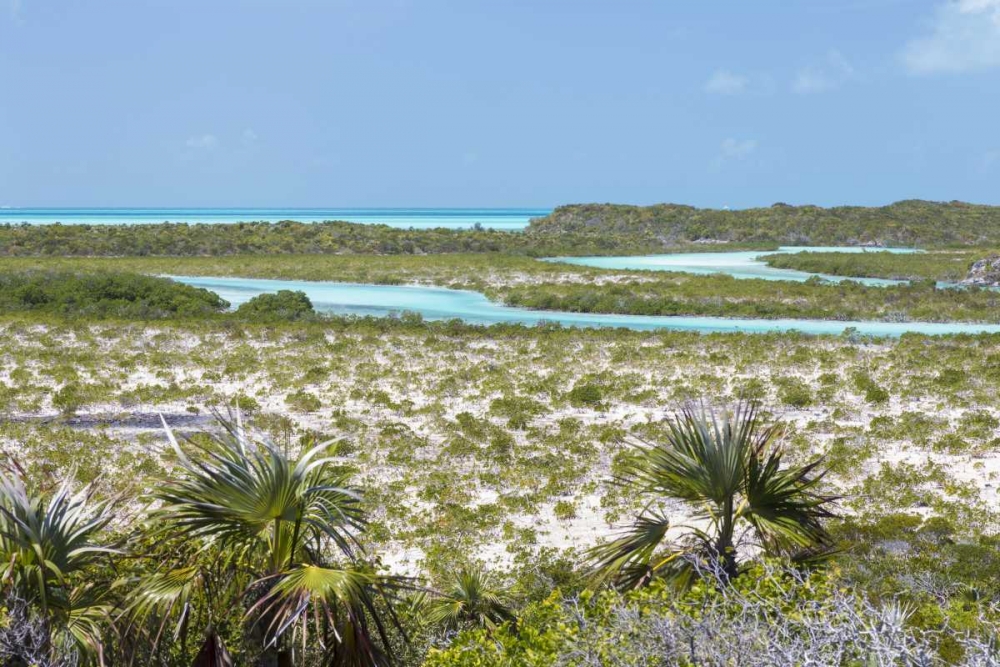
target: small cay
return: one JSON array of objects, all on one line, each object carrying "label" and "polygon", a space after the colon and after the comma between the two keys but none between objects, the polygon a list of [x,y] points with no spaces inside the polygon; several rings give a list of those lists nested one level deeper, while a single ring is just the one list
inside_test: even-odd
[{"label": "small cay", "polygon": [[993,254],[985,258],[977,261],[972,265],[966,278],[962,283],[969,285],[995,287],[1000,286],[1000,254]]}]

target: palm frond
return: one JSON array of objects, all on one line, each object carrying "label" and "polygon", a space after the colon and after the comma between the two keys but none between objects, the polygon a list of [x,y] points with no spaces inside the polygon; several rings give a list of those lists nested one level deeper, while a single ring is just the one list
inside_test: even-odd
[{"label": "palm frond", "polygon": [[658,568],[669,564],[670,554],[658,557],[654,562],[654,556],[660,552],[671,524],[669,518],[657,511],[647,511],[636,518],[632,525],[622,531],[617,539],[597,546],[589,550],[587,557],[592,564],[593,573],[597,581],[613,580],[619,586],[626,589],[636,588],[647,582],[655,573]]},{"label": "palm frond", "polygon": [[781,468],[782,451],[776,448],[764,455],[753,457],[748,465],[746,487],[746,501],[741,514],[755,529],[760,539],[771,552],[785,552],[829,543],[830,539],[823,522],[835,515],[830,508],[836,497],[815,491],[824,474],[816,472],[822,461],[818,459],[804,466]]},{"label": "palm frond", "polygon": [[107,503],[91,503],[90,486],[74,494],[68,481],[61,484],[47,501],[42,495],[29,493],[23,481],[18,477],[0,474],[0,557],[9,564],[5,575],[45,609],[55,601],[54,589],[66,585],[68,576],[85,568],[100,554],[117,553],[116,549],[96,543],[96,537],[110,520],[110,513],[105,511]]},{"label": "palm frond", "polygon": [[667,549],[662,548],[670,523],[661,513],[644,511],[619,538],[590,550],[589,556],[601,582],[609,579],[626,588],[644,585],[654,576],[669,576],[677,580],[690,581],[691,570],[718,560],[724,579],[738,574],[735,536],[739,525],[750,528],[765,551],[789,555],[795,551],[825,546],[830,541],[823,522],[834,515],[830,508],[833,498],[816,490],[822,479],[819,460],[800,467],[782,467],[782,450],[776,443],[782,432],[781,424],[764,425],[757,402],[740,402],[732,409],[717,411],[704,405],[687,404],[669,421],[666,439],[661,443],[638,442],[616,483],[630,494],[650,497],[648,506],[669,498],[689,503],[695,518],[704,521],[705,528],[687,528],[687,538]]},{"label": "palm frond", "polygon": [[73,494],[69,478],[58,486],[47,500],[43,494],[30,492],[21,477],[0,474],[0,559],[7,564],[2,579],[29,604],[37,606],[46,618],[46,626],[52,646],[62,652],[92,657],[101,655],[103,632],[109,620],[110,606],[102,602],[90,584],[74,585],[74,581],[81,580],[102,554],[118,553],[117,549],[98,543],[99,535],[109,522],[108,503],[92,502],[90,486]]},{"label": "palm frond", "polygon": [[432,624],[442,626],[450,630],[457,630],[464,626],[473,626],[493,628],[504,622],[513,620],[514,616],[510,609],[502,591],[496,588],[488,574],[478,567],[465,567],[457,572],[447,588],[439,595],[428,601],[425,616],[426,620]]},{"label": "palm frond", "polygon": [[[394,600],[398,592],[411,587],[407,579],[381,575],[364,568],[334,568],[315,565],[298,565],[275,577],[268,592],[247,611],[247,618],[270,619],[267,635],[273,645],[287,632],[297,626],[305,633],[311,617],[314,621],[315,636],[327,638],[331,655],[344,657],[350,652],[361,665],[385,665],[389,656],[372,639],[377,634],[382,646],[390,646],[387,630],[381,619],[379,600]],[[390,612],[390,620],[396,624],[395,616]]]},{"label": "palm frond", "polygon": [[[208,444],[192,443],[196,450],[180,459],[180,473],[153,495],[162,504],[152,517],[163,529],[195,539],[218,541],[222,548],[248,549],[260,546],[273,556],[272,569],[291,563],[306,531],[313,537],[323,536],[331,540],[342,552],[349,554],[361,549],[354,535],[365,526],[359,492],[348,485],[344,476],[334,471],[329,458],[321,458],[323,444],[312,448],[293,461],[268,443],[250,436],[242,426],[229,424],[223,436],[214,436]],[[178,442],[171,434],[171,442]]]}]

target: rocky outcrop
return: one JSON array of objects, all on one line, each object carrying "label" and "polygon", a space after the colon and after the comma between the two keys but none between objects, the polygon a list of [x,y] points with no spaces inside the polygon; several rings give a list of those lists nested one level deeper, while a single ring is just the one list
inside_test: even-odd
[{"label": "rocky outcrop", "polygon": [[971,267],[967,276],[962,282],[967,285],[986,286],[996,287],[1000,285],[1000,255],[995,254],[975,262]]}]

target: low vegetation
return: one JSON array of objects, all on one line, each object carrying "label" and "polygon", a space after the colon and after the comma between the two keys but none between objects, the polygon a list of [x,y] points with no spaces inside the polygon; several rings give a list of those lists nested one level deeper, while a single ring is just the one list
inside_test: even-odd
[{"label": "low vegetation", "polygon": [[584,204],[560,206],[548,217],[532,221],[531,232],[543,238],[569,237],[612,249],[622,244],[657,245],[662,248],[691,243],[766,243],[786,245],[878,245],[904,247],[925,247],[949,245],[992,245],[1000,242],[1000,207],[954,202],[943,203],[915,200],[908,200],[881,207],[846,206],[827,208],[809,205],[795,206],[779,203],[767,208],[735,210],[702,209],[674,204],[639,206],[604,204]]},{"label": "low vegetation", "polygon": [[943,203],[911,200],[880,207],[833,207],[774,205],[768,208],[718,211],[668,203],[645,207],[605,204],[580,204],[557,207],[549,216],[532,220],[525,230],[517,232],[490,230],[407,229],[343,222],[301,223],[292,221],[213,224],[168,223],[133,225],[46,225],[0,224],[0,256],[202,256],[312,254],[345,254],[412,255],[446,253],[499,253],[531,256],[641,254],[678,250],[703,250],[706,243],[716,246],[766,248],[778,245],[849,245],[878,244],[891,246],[994,245],[1000,242],[1000,208],[959,202]]},{"label": "low vegetation", "polygon": [[77,272],[39,269],[20,272],[0,272],[0,312],[18,312],[25,311],[74,317],[150,319],[197,317],[209,316],[223,311],[229,304],[213,292],[177,283],[168,279],[128,273],[99,271],[93,272]]},{"label": "low vegetation", "polygon": [[976,249],[911,256],[885,255],[799,256],[824,272],[906,273],[915,284],[888,288],[603,270],[541,262],[525,255],[557,245],[617,252],[691,241],[784,242],[809,227],[811,242],[866,242],[875,220],[887,224],[884,238],[971,242],[973,219],[989,244],[991,209],[907,202],[880,209],[775,208],[769,212],[627,211],[622,220],[560,210],[523,234],[416,232],[345,225],[156,226],[162,237],[129,228],[0,229],[0,252],[19,255],[125,253],[130,257],[8,257],[0,278],[0,664],[70,667],[84,664],[463,667],[651,665],[997,665],[1000,621],[1000,336],[898,337],[712,334],[429,322],[413,317],[322,317],[301,291],[261,295],[231,312],[219,296],[157,276],[185,274],[450,286],[476,290],[511,304],[592,312],[1000,322],[994,290],[939,290],[930,285]]},{"label": "low vegetation", "polygon": [[[316,454],[343,489],[358,489],[364,525],[353,532],[367,555],[353,562],[324,547],[324,566],[358,567],[374,576],[415,577],[372,602],[387,631],[376,644],[402,665],[576,664],[685,650],[704,663],[730,655],[709,640],[723,625],[744,638],[743,651],[758,658],[809,649],[769,640],[768,627],[833,640],[843,657],[923,655],[932,664],[983,664],[996,623],[1000,558],[994,488],[1000,468],[996,431],[997,336],[905,337],[895,340],[796,335],[717,335],[473,326],[375,318],[260,322],[208,318],[125,324],[7,315],[1,325],[0,442],[35,507],[50,507],[53,478],[85,492],[86,506],[110,500],[112,521],[87,534],[88,544],[107,549],[50,583],[62,590],[103,594],[86,601],[108,657],[142,649],[146,664],[187,665],[199,651],[227,651],[239,665],[253,657],[253,604],[232,595],[270,572],[270,547],[245,551],[241,584],[222,569],[204,571],[214,549],[244,549],[236,543],[204,545],[168,514],[188,505],[171,485],[196,483],[163,431],[157,413],[174,426],[184,456],[217,467],[234,455],[211,416],[212,407],[242,406],[258,452],[293,463],[320,443],[336,439]],[[759,547],[737,539],[738,574],[721,594],[711,552],[685,548],[686,525],[717,539],[723,533],[696,518],[702,503],[672,498],[674,491],[643,494],[623,482],[635,470],[637,437],[663,448],[676,439],[670,406],[698,396],[728,405],[749,394],[761,402],[760,435],[781,417],[781,470],[800,471],[825,454],[816,493],[841,496],[837,518],[819,518],[834,552],[823,562],[795,563],[796,549],[776,549],[779,560],[761,561]],[[622,595],[595,583],[588,548],[614,549],[615,526],[629,526],[653,498],[673,529],[650,551],[689,565],[697,573],[686,593],[668,592],[666,576],[649,577],[650,586]],[[30,639],[44,649],[64,621],[53,607],[45,617],[31,588],[4,588],[8,633],[0,632],[0,647]],[[290,646],[318,639],[313,612],[284,629]],[[156,579],[191,566],[190,587],[190,612],[182,613],[181,591]],[[126,592],[164,604],[130,612]],[[296,653],[308,665],[337,644]],[[809,612],[792,618],[776,615],[789,605]],[[751,522],[748,506],[738,501],[740,522]],[[214,526],[227,516],[211,516],[198,525]]]},{"label": "low vegetation", "polygon": [[686,315],[732,317],[754,319],[797,318],[839,320],[996,322],[1000,321],[1000,292],[982,288],[948,289],[924,282],[887,286],[867,286],[851,281],[831,283],[815,278],[801,282],[738,279],[723,275],[699,276],[684,274],[659,274],[654,278],[629,278],[597,288],[579,283],[539,283],[487,290],[487,294],[510,305],[534,309],[594,313],[615,313],[662,316]]},{"label": "low vegetation", "polygon": [[[1000,322],[1000,292],[985,288],[943,289],[925,281],[887,287],[867,286],[851,281],[831,283],[816,279],[804,282],[736,279],[725,275],[696,275],[677,273],[603,270],[515,257],[498,258],[488,255],[439,255],[418,257],[385,257],[375,264],[360,256],[244,256],[213,258],[91,258],[15,259],[6,261],[0,280],[16,282],[48,280],[63,294],[58,304],[34,305],[17,296],[0,297],[0,309],[11,311],[31,310],[146,319],[191,313],[206,317],[219,310],[222,300],[208,292],[137,275],[138,270],[156,275],[199,275],[373,283],[432,285],[480,291],[495,301],[529,309],[667,316],[682,315],[770,319],[795,318],[840,320]],[[312,317],[304,303],[293,305],[287,296],[268,296],[242,308],[240,317]],[[113,303],[91,306],[90,301],[105,297],[90,295],[88,283],[113,280],[125,285],[142,284],[161,289],[173,299],[167,305],[136,289],[118,292]],[[84,291],[79,299],[71,295],[75,288]],[[128,298],[135,302],[130,306],[123,305]]]},{"label": "low vegetation", "polygon": [[984,249],[943,250],[908,254],[873,251],[860,253],[817,252],[772,254],[760,258],[772,267],[789,269],[840,276],[881,278],[898,280],[959,282],[965,279],[971,266],[975,261],[991,255],[995,251]]}]

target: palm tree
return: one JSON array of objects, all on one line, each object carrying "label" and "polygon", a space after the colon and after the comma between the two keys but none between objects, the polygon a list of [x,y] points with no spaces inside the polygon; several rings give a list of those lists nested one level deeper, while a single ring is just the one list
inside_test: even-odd
[{"label": "palm tree", "polygon": [[2,579],[3,600],[21,602],[30,610],[40,610],[40,615],[27,614],[21,621],[40,625],[31,632],[41,646],[23,646],[24,651],[35,651],[49,661],[75,656],[74,661],[101,660],[103,627],[108,620],[110,606],[102,603],[96,593],[90,572],[101,555],[116,552],[113,548],[101,544],[96,540],[109,521],[106,503],[93,503],[90,486],[74,494],[67,479],[50,496],[30,491],[19,474],[0,474],[0,559],[4,564]]},{"label": "palm tree", "polygon": [[251,649],[259,651],[258,666],[291,665],[293,640],[320,646],[326,665],[387,665],[388,621],[395,622],[391,601],[406,581],[378,574],[365,563],[365,553],[358,540],[366,525],[358,491],[348,486],[345,476],[334,468],[332,459],[321,457],[331,443],[318,444],[293,460],[268,441],[249,435],[238,413],[234,419],[220,419],[222,434],[205,434],[188,440],[190,457],[163,421],[164,428],[178,459],[176,474],[164,480],[152,497],[161,504],[150,515],[155,535],[185,543],[184,553],[160,571],[137,582],[127,612],[138,624],[151,616],[161,618],[158,636],[169,618],[176,618],[175,637],[184,635],[194,616],[207,627],[206,646],[222,646],[217,624],[228,610],[242,607]]},{"label": "palm tree", "polygon": [[[665,442],[656,445],[639,441],[623,473],[615,480],[629,492],[650,498],[643,511],[618,539],[591,549],[590,556],[600,579],[611,579],[624,589],[642,586],[658,573],[674,577],[680,582],[690,581],[701,562],[716,567],[723,582],[738,575],[739,547],[748,546],[772,555],[792,555],[830,544],[822,521],[833,516],[829,506],[835,499],[816,490],[825,473],[819,472],[820,458],[801,466],[782,467],[783,448],[777,442],[782,431],[780,425],[764,425],[757,402],[739,402],[734,409],[725,409],[719,414],[703,405],[686,404],[671,421]],[[693,507],[696,526],[675,526],[683,530],[680,539],[665,545],[672,525],[658,504],[667,499],[681,500]]]},{"label": "palm tree", "polygon": [[482,627],[491,630],[501,623],[512,620],[513,616],[502,593],[495,589],[489,576],[480,567],[464,567],[456,573],[448,588],[440,595],[427,603],[426,620],[433,624],[443,626],[446,630],[455,631],[465,627]]}]

